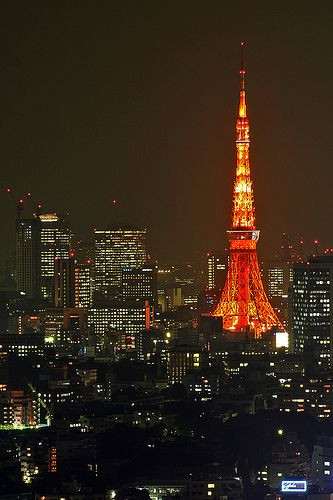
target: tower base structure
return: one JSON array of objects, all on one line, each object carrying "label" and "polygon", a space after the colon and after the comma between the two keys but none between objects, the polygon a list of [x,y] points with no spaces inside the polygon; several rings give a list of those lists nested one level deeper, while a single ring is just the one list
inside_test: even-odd
[{"label": "tower base structure", "polygon": [[259,238],[259,230],[232,230],[227,232],[230,243],[230,252],[228,270],[226,280],[220,300],[213,314],[215,316],[221,316],[223,321],[223,329],[228,331],[241,332],[250,331],[254,333],[255,338],[259,338],[265,333],[275,328],[280,331],[284,331],[283,326],[274,311],[268,299],[263,287],[256,249],[256,245]]}]

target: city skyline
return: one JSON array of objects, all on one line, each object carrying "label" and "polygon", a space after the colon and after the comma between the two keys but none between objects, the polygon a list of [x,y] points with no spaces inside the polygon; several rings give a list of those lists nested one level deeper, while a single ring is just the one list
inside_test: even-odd
[{"label": "city skyline", "polygon": [[0,33],[2,107],[0,161],[3,166],[0,207],[3,211],[0,256],[0,500],[106,499],[123,500],[280,500],[290,496],[316,500],[333,497],[333,246],[331,228],[332,198],[330,83],[333,77],[329,55],[333,6],[297,1],[288,3],[199,1],[161,2],[155,0],[27,2],[21,5],[15,1],[1,6]]},{"label": "city skyline", "polygon": [[[92,228],[125,221],[147,229],[150,251],[155,259],[190,259],[211,249],[224,248],[231,204],[230,193],[234,163],[232,147],[235,91],[239,58],[239,40],[246,39],[246,63],[249,69],[250,112],[255,139],[252,153],[254,185],[257,193],[258,223],[262,230],[260,257],[266,260],[278,248],[283,231],[309,241],[318,238],[324,248],[331,243],[326,224],[332,211],[330,199],[330,115],[327,94],[332,74],[329,62],[330,11],[320,6],[315,12],[305,3],[278,8],[275,12],[265,4],[258,2],[251,8],[244,3],[240,9],[211,2],[211,9],[194,2],[191,8],[144,4],[141,10],[132,2],[127,6],[104,5],[90,12],[89,3],[80,3],[80,9],[61,3],[48,9],[37,1],[32,8],[24,6],[17,13],[14,4],[3,7],[2,46],[7,48],[3,55],[2,81],[3,107],[1,161],[4,171],[0,206],[6,215],[3,226],[4,243],[0,255],[1,264],[14,247],[15,205],[6,197],[5,188],[10,185],[19,198],[28,192],[45,206],[46,212],[70,213],[72,227],[78,238],[92,236]],[[320,177],[312,174],[318,165],[322,173]]]}]

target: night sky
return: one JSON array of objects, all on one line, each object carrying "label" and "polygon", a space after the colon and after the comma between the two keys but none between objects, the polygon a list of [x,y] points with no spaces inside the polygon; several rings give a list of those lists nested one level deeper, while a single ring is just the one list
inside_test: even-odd
[{"label": "night sky", "polygon": [[309,244],[316,237],[323,246],[332,246],[333,110],[332,84],[333,6],[331,1],[240,2],[180,0],[122,1],[24,1],[6,0],[0,4],[0,89],[1,93],[0,140],[2,235],[0,262],[14,249],[15,206],[5,193],[6,185],[13,186],[17,197],[29,191],[50,211],[69,212],[74,233],[88,239],[94,226],[101,227],[120,222],[147,227],[151,256],[166,261],[192,259],[211,249],[223,248],[226,244],[225,231],[230,221],[232,182],[235,162],[234,133],[239,85],[240,40],[246,41],[245,55],[247,95],[252,140],[251,161],[254,184],[258,227],[261,231],[259,253],[268,259],[279,245],[282,231],[286,231],[296,238],[303,236]]}]

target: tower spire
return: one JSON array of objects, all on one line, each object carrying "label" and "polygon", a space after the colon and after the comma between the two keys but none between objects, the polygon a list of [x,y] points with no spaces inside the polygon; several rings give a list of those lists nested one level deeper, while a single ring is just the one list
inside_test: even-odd
[{"label": "tower spire", "polygon": [[243,52],[244,42],[241,42],[241,57],[240,80],[241,85],[238,116],[236,122],[236,174],[234,184],[233,206],[232,219],[232,229],[255,229],[255,210],[250,168],[250,161],[249,157],[250,151],[250,136],[249,121],[247,116],[245,82],[245,73],[243,59]]},{"label": "tower spire", "polygon": [[241,66],[240,70],[241,80],[241,90],[245,90],[245,78],[244,61],[244,42],[241,42],[240,47],[241,45]]},{"label": "tower spire", "polygon": [[239,112],[239,116],[242,117],[246,117],[247,115],[246,105],[245,86],[245,79],[244,58],[244,42],[241,42],[241,57],[240,78],[240,91]]}]

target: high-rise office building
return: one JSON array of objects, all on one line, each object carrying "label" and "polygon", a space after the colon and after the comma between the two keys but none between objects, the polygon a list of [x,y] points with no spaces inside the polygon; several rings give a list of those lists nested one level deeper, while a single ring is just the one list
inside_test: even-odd
[{"label": "high-rise office building", "polygon": [[289,304],[289,290],[292,285],[293,275],[293,264],[279,260],[268,262],[268,266],[264,272],[264,276],[268,291],[268,295],[270,302],[285,328],[288,329],[288,324],[289,314],[288,310]]},{"label": "high-rise office building", "polygon": [[41,312],[42,330],[46,343],[53,343],[61,330],[76,330],[83,334],[86,328],[86,312],[81,308],[57,308],[49,308]]},{"label": "high-rise office building", "polygon": [[266,283],[268,291],[268,297],[271,299],[288,299],[288,292],[293,280],[293,263],[300,261],[298,254],[295,253],[289,235],[283,232],[281,246],[279,254],[275,255],[273,260],[267,262],[264,272],[264,276],[266,279]]},{"label": "high-rise office building", "polygon": [[141,301],[148,300],[152,304],[157,304],[157,270],[156,266],[149,266],[141,268],[126,268],[122,270],[122,301]]},{"label": "high-rise office building", "polygon": [[316,436],[316,437],[313,449],[311,473],[311,484],[318,486],[320,491],[331,491],[332,487],[333,463],[333,436],[327,433],[323,433]]},{"label": "high-rise office building", "polygon": [[43,297],[53,302],[54,301],[55,271],[55,263],[56,259],[70,259],[71,241],[71,232],[68,223],[60,218],[57,214],[43,214],[39,216],[41,223],[40,248],[40,261],[41,283],[41,292]]},{"label": "high-rise office building", "polygon": [[93,333],[93,336],[96,342],[97,350],[100,346],[104,337],[112,332],[124,333],[128,337],[133,349],[135,344],[135,335],[144,330],[149,329],[152,311],[147,301],[145,304],[136,306],[128,306],[122,305],[118,307],[106,308],[90,308],[88,311],[88,326]]},{"label": "high-rise office building", "polygon": [[203,365],[203,354],[202,350],[199,346],[185,345],[178,345],[168,351],[167,366],[167,375],[169,384],[182,383],[188,372],[199,371]]},{"label": "high-rise office building", "polygon": [[220,252],[208,252],[207,255],[208,284],[208,289],[211,290],[215,288],[222,289],[225,281],[227,269],[227,254]]},{"label": "high-rise office building", "polygon": [[65,259],[55,258],[55,307],[68,308],[75,307],[75,261],[73,257]]},{"label": "high-rise office building", "polygon": [[141,230],[129,228],[125,229],[108,229],[104,230],[98,229],[95,230],[95,279],[94,290],[98,295],[113,298],[121,298],[121,290],[122,270],[125,268],[141,268],[145,265],[147,256],[146,251],[146,230]]},{"label": "high-rise office building", "polygon": [[93,296],[93,267],[92,262],[89,260],[84,263],[76,265],[75,272],[75,307],[81,307],[86,309],[92,306]]},{"label": "high-rise office building", "polygon": [[293,272],[292,269],[292,264],[280,261],[273,261],[268,263],[267,276],[267,280],[268,296],[270,299],[279,298],[288,298],[288,290],[292,283]]},{"label": "high-rise office building", "polygon": [[294,349],[297,354],[309,350],[313,352],[320,366],[333,366],[333,256],[325,256],[311,257],[307,263],[297,264],[294,265],[294,272],[292,294],[291,324],[293,337]]},{"label": "high-rise office building", "polygon": [[33,219],[18,219],[16,225],[16,270],[17,290],[23,293],[29,298],[38,298],[40,294],[40,282],[41,278],[40,267],[40,244],[41,224],[39,219],[35,218]]},{"label": "high-rise office building", "polygon": [[183,300],[182,291],[181,287],[172,286],[174,287],[169,287],[165,289],[158,289],[158,303],[160,307],[162,312],[165,312],[169,310],[175,310],[183,305]]},{"label": "high-rise office building", "polygon": [[268,261],[264,269],[264,279],[268,292],[268,296],[275,311],[281,320],[284,327],[288,330],[289,310],[288,312],[289,302],[289,290],[292,285],[293,279],[293,263],[300,261],[299,256],[295,253],[289,236],[283,232],[281,245],[279,254],[275,255],[274,260]]}]

